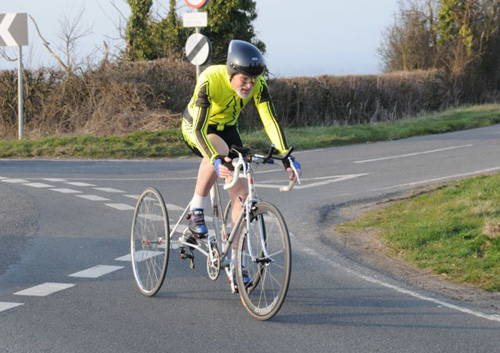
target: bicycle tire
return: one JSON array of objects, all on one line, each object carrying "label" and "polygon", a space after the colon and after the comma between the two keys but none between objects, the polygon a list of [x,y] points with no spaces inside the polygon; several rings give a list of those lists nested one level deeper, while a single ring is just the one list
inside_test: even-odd
[{"label": "bicycle tire", "polygon": [[168,214],[163,198],[158,190],[154,188],[147,188],[142,193],[138,199],[134,213],[131,234],[131,258],[133,272],[136,283],[141,293],[147,296],[153,296],[158,292],[164,281],[168,264],[170,244],[169,230],[170,230]]},{"label": "bicycle tire", "polygon": [[[287,227],[283,217],[275,206],[266,202],[261,202],[256,204],[255,208],[252,212],[250,226],[250,243],[247,238],[249,234],[245,225],[241,227],[237,250],[236,267],[236,280],[239,290],[240,297],[244,306],[253,317],[259,320],[267,320],[273,317],[280,309],[286,297],[290,281],[292,260],[290,239]],[[245,288],[243,281],[242,265],[244,265],[253,284]],[[269,258],[265,256],[263,245],[259,238],[262,234]],[[259,259],[252,260],[247,247],[251,247],[251,253],[256,254]]]}]

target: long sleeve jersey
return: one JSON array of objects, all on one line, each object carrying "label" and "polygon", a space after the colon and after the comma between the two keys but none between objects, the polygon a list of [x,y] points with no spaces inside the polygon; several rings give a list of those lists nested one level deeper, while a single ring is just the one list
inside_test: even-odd
[{"label": "long sleeve jersey", "polygon": [[193,95],[184,114],[183,129],[183,134],[191,143],[195,144],[198,150],[213,163],[217,153],[207,137],[207,130],[209,125],[216,125],[218,130],[222,130],[226,127],[235,126],[241,111],[249,102],[253,98],[267,135],[280,153],[285,153],[288,149],[284,134],[277,121],[275,110],[268,89],[265,79],[260,75],[257,79],[252,94],[249,98],[243,99],[238,96],[230,84],[226,65],[215,65],[204,70],[198,79]]}]

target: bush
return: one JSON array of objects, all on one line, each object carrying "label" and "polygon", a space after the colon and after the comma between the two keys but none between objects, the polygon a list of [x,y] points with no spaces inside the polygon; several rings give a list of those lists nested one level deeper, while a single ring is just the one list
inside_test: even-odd
[{"label": "bush", "polygon": [[[97,135],[122,134],[138,130],[157,130],[179,127],[182,113],[191,96],[195,82],[195,68],[185,61],[161,59],[149,62],[131,62],[109,65],[77,75],[67,76],[64,72],[46,69],[24,71],[25,93],[25,129],[27,137],[41,137],[55,135],[93,134]],[[455,105],[476,102],[458,100],[456,93],[451,93],[446,77],[437,71],[414,71],[379,75],[357,76],[324,76],[309,78],[287,78],[269,79],[269,85],[279,118],[284,127],[325,126],[363,124],[393,120],[423,112],[437,111]],[[15,137],[17,128],[17,71],[1,71],[0,76],[0,137]],[[240,128],[246,130],[261,128],[261,123],[255,108],[244,109],[240,121]],[[494,92],[489,95],[493,99],[497,96]]]}]

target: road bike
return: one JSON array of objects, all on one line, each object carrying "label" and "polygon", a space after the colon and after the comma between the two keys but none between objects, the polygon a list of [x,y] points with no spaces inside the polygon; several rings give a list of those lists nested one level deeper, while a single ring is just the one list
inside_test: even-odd
[{"label": "road bike", "polygon": [[[145,296],[153,296],[158,292],[164,282],[171,252],[176,253],[184,260],[189,260],[191,269],[195,268],[195,253],[206,257],[206,269],[209,279],[213,281],[218,280],[222,268],[227,275],[232,293],[238,293],[244,306],[253,318],[267,320],[273,317],[280,309],[286,297],[291,274],[292,257],[289,233],[284,219],[277,207],[258,198],[256,193],[254,175],[257,166],[261,164],[272,164],[276,160],[288,161],[297,177],[296,181],[300,183],[291,155],[293,148],[284,156],[275,156],[273,145],[266,154],[253,153],[247,149],[232,147],[232,151],[239,156],[231,161],[234,168],[232,181],[222,187],[226,190],[232,187],[241,179],[246,179],[249,191],[246,200],[240,200],[242,208],[236,222],[231,226],[231,205],[230,201],[223,209],[218,183],[213,184],[210,194],[212,209],[212,217],[205,217],[206,221],[213,223],[207,237],[203,239],[195,238],[185,223],[190,208],[188,204],[172,228],[165,202],[160,192],[154,188],[146,188],[138,199],[134,214],[131,233],[131,255],[134,278],[139,289]],[[284,192],[292,190],[296,180],[279,189]],[[244,284],[243,271],[247,271],[250,283]],[[231,251],[236,251],[235,261],[231,261]]]}]

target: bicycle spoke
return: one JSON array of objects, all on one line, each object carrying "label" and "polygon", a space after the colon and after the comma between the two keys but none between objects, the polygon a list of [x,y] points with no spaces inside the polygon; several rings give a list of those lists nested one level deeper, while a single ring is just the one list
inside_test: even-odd
[{"label": "bicycle spoke", "polygon": [[139,198],[134,215],[131,238],[131,248],[134,276],[138,286],[142,293],[150,296],[155,294],[159,289],[164,280],[168,261],[169,245],[169,228],[167,211],[160,193],[156,189],[149,188],[144,191]]},{"label": "bicycle spoke", "polygon": [[[249,229],[241,231],[238,247],[238,259],[240,265],[244,262],[252,282],[250,287],[240,293],[247,309],[253,316],[261,320],[267,320],[277,313],[284,301],[288,287],[290,275],[290,259],[291,255],[288,231],[281,215],[275,207],[267,203],[260,203],[256,205],[256,210]],[[243,285],[242,278],[240,281],[239,286]]]}]

